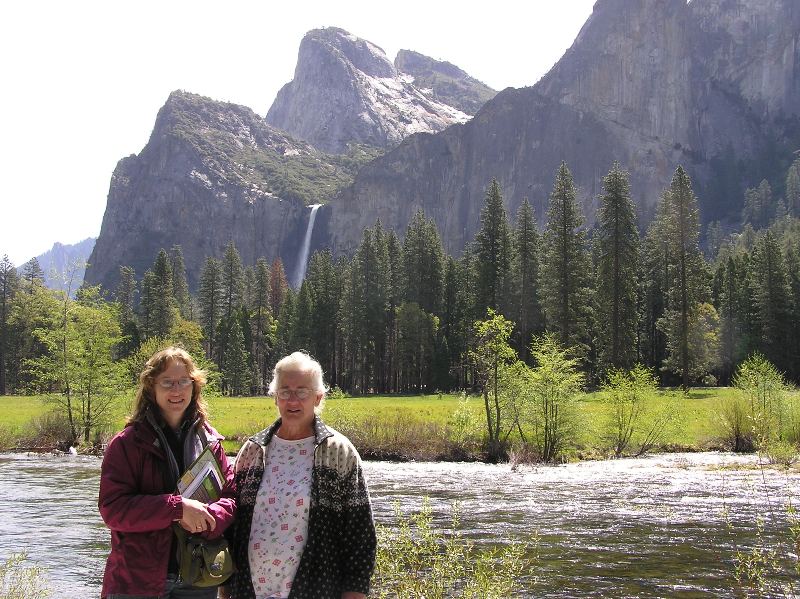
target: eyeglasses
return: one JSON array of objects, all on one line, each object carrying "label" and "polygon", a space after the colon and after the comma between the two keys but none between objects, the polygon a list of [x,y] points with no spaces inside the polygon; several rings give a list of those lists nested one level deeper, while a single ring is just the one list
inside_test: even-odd
[{"label": "eyeglasses", "polygon": [[163,379],[155,384],[163,390],[171,390],[176,384],[179,390],[185,389],[192,385],[194,381],[190,378],[182,378],[178,379]]},{"label": "eyeglasses", "polygon": [[301,388],[293,390],[286,388],[282,388],[277,391],[277,397],[282,400],[286,400],[290,399],[293,395],[299,400],[304,400],[312,395],[312,391],[307,388]]}]

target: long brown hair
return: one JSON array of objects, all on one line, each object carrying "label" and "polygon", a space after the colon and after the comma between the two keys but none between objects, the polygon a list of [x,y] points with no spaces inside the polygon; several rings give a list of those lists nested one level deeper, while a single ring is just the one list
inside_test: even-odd
[{"label": "long brown hair", "polygon": [[191,403],[184,414],[184,420],[193,421],[199,417],[201,426],[208,420],[207,405],[202,396],[202,389],[206,383],[206,371],[197,367],[189,353],[182,348],[171,346],[157,352],[148,360],[139,376],[139,381],[133,414],[129,417],[126,426],[143,421],[147,410],[151,406],[155,406],[156,414],[159,414],[156,402],[154,387],[156,378],[169,367],[172,362],[179,362],[185,366],[190,377],[193,381],[193,386]]}]

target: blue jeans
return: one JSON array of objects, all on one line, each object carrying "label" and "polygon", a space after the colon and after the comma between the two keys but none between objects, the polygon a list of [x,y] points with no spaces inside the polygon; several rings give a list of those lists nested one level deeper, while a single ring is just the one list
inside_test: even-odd
[{"label": "blue jeans", "polygon": [[177,583],[177,576],[173,574],[168,574],[166,581],[164,594],[159,596],[119,594],[111,594],[106,596],[106,599],[217,599],[217,587],[213,587],[201,588],[185,586]]}]

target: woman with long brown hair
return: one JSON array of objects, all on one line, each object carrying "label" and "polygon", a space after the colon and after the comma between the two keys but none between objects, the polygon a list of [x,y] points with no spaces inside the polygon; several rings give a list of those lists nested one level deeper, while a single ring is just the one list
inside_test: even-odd
[{"label": "woman with long brown hair", "polygon": [[[102,464],[98,506],[102,518],[111,531],[111,549],[104,575],[102,595],[104,599],[146,599],[154,598],[211,599],[217,596],[217,588],[196,588],[188,586],[179,578],[176,552],[176,536],[172,528],[174,521],[187,531],[210,539],[220,537],[233,520],[235,512],[235,500],[232,486],[233,472],[221,444],[222,436],[209,424],[206,404],[201,395],[207,373],[197,367],[189,354],[181,348],[169,347],[156,353],[149,359],[140,375],[134,411],[124,429],[109,442]],[[220,465],[226,483],[218,500],[207,504],[179,495],[176,489],[177,479],[206,446],[210,446]]]}]

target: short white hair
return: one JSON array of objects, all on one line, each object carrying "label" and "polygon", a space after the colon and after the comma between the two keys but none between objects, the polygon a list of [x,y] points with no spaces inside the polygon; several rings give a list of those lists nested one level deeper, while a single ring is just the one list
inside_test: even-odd
[{"label": "short white hair", "polygon": [[268,389],[269,395],[275,395],[279,387],[279,381],[282,374],[289,372],[300,372],[310,374],[312,381],[312,387],[315,392],[327,393],[328,389],[324,381],[322,368],[318,361],[313,358],[305,351],[296,351],[291,354],[283,358],[276,363],[273,372],[273,376]]}]

